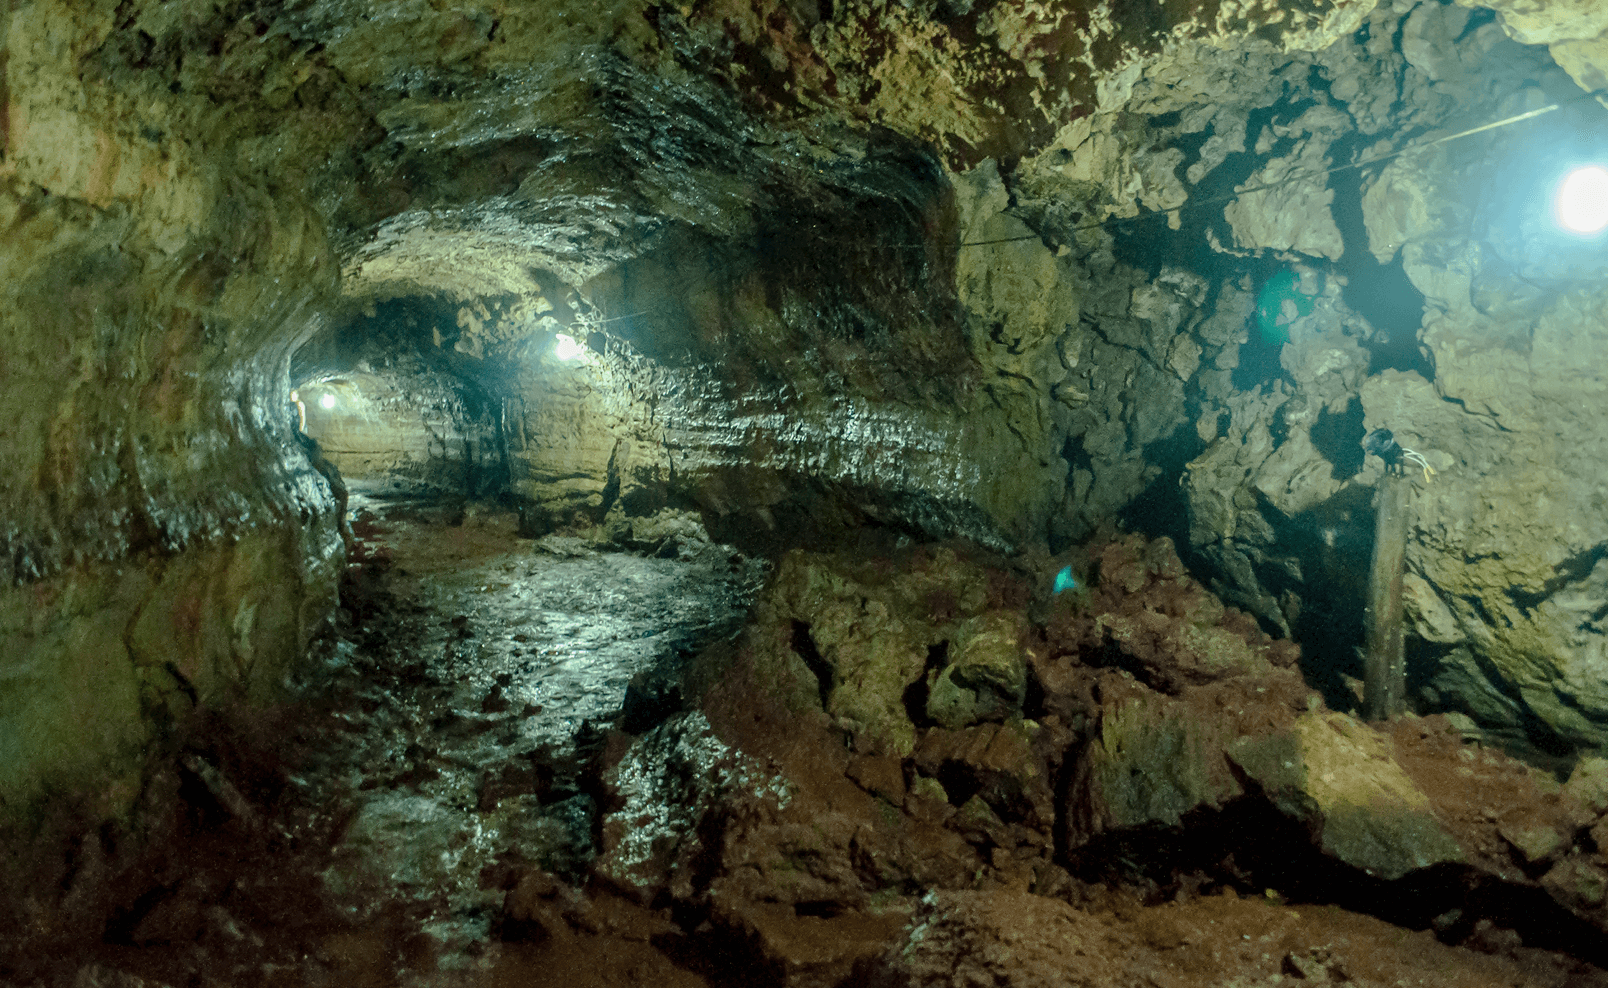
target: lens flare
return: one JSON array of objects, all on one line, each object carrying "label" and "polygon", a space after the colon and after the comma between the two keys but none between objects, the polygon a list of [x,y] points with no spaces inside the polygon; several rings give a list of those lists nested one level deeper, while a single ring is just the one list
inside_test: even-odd
[{"label": "lens flare", "polygon": [[1594,234],[1608,228],[1608,169],[1601,166],[1590,166],[1574,169],[1559,186],[1555,201],[1555,214],[1558,221],[1564,228],[1583,234]]}]

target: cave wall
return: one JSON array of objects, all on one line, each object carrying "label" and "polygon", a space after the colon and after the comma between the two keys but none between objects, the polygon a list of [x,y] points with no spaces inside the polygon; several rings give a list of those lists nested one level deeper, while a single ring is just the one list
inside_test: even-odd
[{"label": "cave wall", "polygon": [[[1425,689],[1433,699],[1512,732],[1529,731],[1570,747],[1600,747],[1608,738],[1608,697],[1602,688],[1608,645],[1602,616],[1608,607],[1608,532],[1604,528],[1605,489],[1600,466],[1608,452],[1608,425],[1600,413],[1604,385],[1600,362],[1608,310],[1608,244],[1554,230],[1544,212],[1547,192],[1571,161],[1570,144],[1601,121],[1558,114],[1526,135],[1504,135],[1482,160],[1400,161],[1380,181],[1392,190],[1367,203],[1370,236],[1383,252],[1400,242],[1407,273],[1426,295],[1423,341],[1435,355],[1434,382],[1411,375],[1383,375],[1363,383],[1362,395],[1369,426],[1388,424],[1444,468],[1420,492],[1409,551],[1409,609],[1432,666]],[[1520,166],[1537,144],[1558,149],[1554,167]],[[1416,224],[1401,224],[1403,214],[1421,217]]]},{"label": "cave wall", "polygon": [[306,434],[319,443],[319,452],[336,467],[346,488],[372,494],[492,496],[504,489],[507,473],[498,421],[482,405],[465,399],[459,379],[425,371],[365,370],[361,366],[350,372],[304,384],[297,392],[302,403]]},{"label": "cave wall", "polygon": [[[1153,292],[1144,271],[1114,262],[1110,249],[1042,230],[992,162],[1034,151],[1099,108],[1107,134],[1145,72],[1161,65],[1175,84],[1247,31],[1262,29],[1265,49],[1239,74],[1275,100],[1299,70],[1284,53],[1319,48],[1357,28],[1375,5],[1362,2],[1260,23],[1252,11],[1091,12],[1079,4],[791,4],[759,3],[637,9],[624,4],[595,19],[615,35],[581,87],[570,62],[515,68],[507,32],[493,24],[478,48],[384,81],[388,104],[374,116],[387,133],[334,187],[368,190],[340,206],[348,299],[409,297],[451,299],[478,329],[442,324],[448,347],[478,353],[488,369],[542,360],[554,332],[607,338],[585,373],[531,374],[502,387],[513,490],[533,504],[538,529],[622,503],[691,503],[735,531],[775,529],[832,515],[842,528],[870,521],[930,535],[959,531],[1001,544],[1050,535],[1064,545],[1111,518],[1162,474],[1144,451],[1187,427],[1184,389],[1198,343],[1175,349],[1171,334],[1206,301],[1193,276]],[[1122,138],[1083,170],[1124,169],[1135,150],[1143,174],[1180,194],[1169,155]],[[1105,323],[1079,313],[1088,283],[1102,287]],[[511,299],[489,320],[473,306],[493,296]],[[651,412],[618,397],[623,391],[654,396]],[[553,50],[584,45],[573,26]],[[1214,101],[1225,67],[1199,90]],[[1231,344],[1220,326],[1212,353]]]},{"label": "cave wall", "polygon": [[[709,525],[740,541],[841,535],[868,523],[938,538],[961,531],[987,542],[1034,537],[1059,499],[1062,466],[1042,432],[1051,426],[1042,408],[1010,409],[980,387],[969,338],[995,348],[986,325],[972,333],[949,311],[955,299],[922,299],[929,288],[897,276],[845,301],[843,272],[779,271],[805,253],[793,248],[755,259],[748,243],[733,249],[694,236],[691,243],[649,253],[578,287],[476,302],[440,314],[426,332],[438,352],[451,354],[460,374],[498,398],[510,493],[521,503],[531,533],[569,525],[621,524],[666,510],[699,510]],[[917,236],[906,226],[869,227],[862,244],[845,239],[828,248],[875,252],[901,248],[878,243]],[[1076,314],[1063,302],[1057,311],[1038,316],[1030,331],[1054,341]],[[1058,288],[1053,254],[1038,246],[1049,266],[1018,292]],[[580,351],[561,357],[556,345],[562,336]],[[1010,464],[1009,471],[985,471],[983,463]],[[932,183],[928,196],[949,195],[942,184]],[[988,277],[988,266],[972,264],[974,277]]]},{"label": "cave wall", "polygon": [[[333,608],[341,555],[332,494],[292,438],[288,367],[295,348],[363,307],[341,301],[341,259],[353,232],[407,205],[405,181],[366,182],[365,157],[387,131],[376,119],[386,100],[405,99],[411,69],[456,71],[487,48],[492,17],[416,6],[406,17],[343,2],[264,7],[258,4],[62,3],[12,2],[0,16],[0,262],[4,267],[0,500],[0,633],[9,646],[0,668],[0,825],[20,832],[125,817],[150,781],[145,772],[200,712],[272,700]],[[500,20],[502,64],[552,65],[551,78],[578,79],[564,46],[611,36],[610,12],[586,5],[587,18],[545,9],[507,12]],[[8,866],[23,874],[37,864],[24,843],[7,842]],[[545,105],[564,118],[588,97]]]},{"label": "cave wall", "polygon": [[[1596,528],[1601,421],[1580,410],[1594,406],[1597,385],[1589,354],[1600,325],[1602,243],[1558,233],[1551,219],[1549,193],[1568,165],[1603,151],[1588,135],[1601,130],[1600,113],[1538,49],[1512,43],[1501,21],[1480,22],[1459,8],[1422,4],[1401,19],[1399,52],[1381,52],[1400,77],[1348,79],[1336,67],[1363,63],[1346,49],[1389,36],[1393,16],[1376,10],[1371,33],[1315,55],[1332,95],[1345,92],[1348,119],[1319,104],[1282,129],[1276,122],[1263,136],[1294,138],[1288,157],[1378,126],[1365,112],[1398,86],[1404,107],[1391,122],[1433,121],[1449,107],[1483,106],[1479,118],[1495,121],[1561,103],[1553,116],[1391,159],[1350,187],[1331,175],[1327,188],[1266,192],[1255,223],[1228,207],[1225,250],[1283,250],[1297,276],[1271,313],[1265,286],[1251,327],[1278,331],[1280,376],[1260,392],[1207,393],[1229,424],[1186,471],[1193,545],[1218,572],[1217,588],[1228,598],[1328,654],[1308,674],[1351,673],[1355,631],[1332,626],[1336,597],[1360,605],[1359,569],[1348,559],[1368,553],[1366,491],[1381,467],[1341,456],[1333,423],[1361,408],[1364,420],[1347,429],[1391,428],[1439,472],[1422,476],[1409,552],[1409,610],[1415,617],[1412,671],[1421,709],[1465,713],[1488,729],[1562,748],[1602,745],[1603,706],[1595,684],[1601,647],[1601,534]],[[1387,270],[1421,294],[1422,319],[1397,320],[1366,297]],[[1309,237],[1351,212],[1339,252],[1333,237]],[[1460,130],[1465,116],[1428,132],[1430,139]],[[1536,148],[1548,149],[1551,161],[1537,169]]]},{"label": "cave wall", "polygon": [[[510,486],[546,516],[691,506],[735,532],[780,529],[804,517],[1010,542],[1079,539],[1179,471],[1214,585],[1276,627],[1298,625],[1302,538],[1348,529],[1315,521],[1371,478],[1339,467],[1326,424],[1358,407],[1421,446],[1441,473],[1423,496],[1412,560],[1419,639],[1436,645],[1434,699],[1504,723],[1539,721],[1580,744],[1600,741],[1599,492],[1589,474],[1602,435],[1590,408],[1601,303],[1592,264],[1529,270],[1534,237],[1435,180],[1443,170],[1488,176],[1516,133],[1364,173],[1248,190],[1316,167],[1599,86],[1603,27],[1593,5],[1337,3],[1313,12],[1252,5],[1109,7],[1075,3],[744,2],[659,5],[325,0],[273,6],[32,1],[0,16],[4,310],[0,628],[14,647],[0,666],[0,798],[9,817],[74,788],[112,794],[97,813],[128,805],[144,753],[193,707],[269,693],[332,603],[338,551],[330,494],[292,440],[285,399],[293,350],[393,299],[426,299],[452,313],[437,344],[490,401],[456,435],[498,436]],[[1430,306],[1425,327],[1385,328],[1355,291],[1367,257],[1409,279]],[[588,360],[559,368],[548,349],[559,330],[584,331]],[[1265,322],[1289,338],[1276,346],[1252,336]]]},{"label": "cave wall", "polygon": [[[464,364],[479,358],[443,344],[457,339],[453,310],[395,303],[367,307],[348,322],[328,326],[302,343],[291,356],[290,377],[298,405],[292,415],[350,490],[372,495],[494,497],[507,490],[508,467],[500,401],[464,374]],[[472,310],[464,308],[461,320],[474,319]],[[437,322],[449,329],[450,339],[443,337]]]},{"label": "cave wall", "polygon": [[[1046,398],[1026,375],[1062,365],[1050,343],[1075,322],[1074,286],[1052,251],[1023,244],[971,255],[957,286],[949,240],[998,217],[1017,234],[1027,228],[1007,217],[997,174],[988,201],[967,182],[955,183],[920,145],[887,133],[836,133],[832,144],[772,130],[763,136],[780,147],[755,150],[755,134],[730,134],[707,108],[688,109],[692,94],[659,94],[659,106],[620,101],[596,108],[627,141],[643,141],[637,160],[651,162],[622,181],[619,173],[571,172],[565,190],[591,202],[608,196],[647,198],[673,177],[656,169],[700,167],[672,222],[614,248],[633,255],[597,269],[542,250],[555,231],[540,217],[525,215],[503,228],[522,242],[483,249],[545,260],[505,292],[470,299],[455,270],[427,272],[413,266],[411,238],[372,257],[360,251],[347,291],[425,300],[442,309],[428,332],[429,346],[500,401],[512,492],[526,503],[533,531],[609,513],[695,508],[732,537],[847,530],[867,522],[939,537],[959,531],[996,544],[1037,536],[1058,504],[1064,471]],[[667,129],[695,149],[688,160],[664,161],[656,144]],[[584,359],[565,362],[552,353],[558,334],[591,344]],[[1017,317],[1006,340],[995,325],[1016,305],[1045,310]],[[440,148],[420,147],[413,168],[429,172]],[[700,93],[738,113],[728,96]],[[541,189],[539,167],[521,188]],[[1034,270],[1025,281],[1014,270],[1026,260]],[[739,177],[712,184],[712,173]]]},{"label": "cave wall", "polygon": [[[1556,64],[1536,43],[1550,40],[1513,18],[1437,3],[1362,10],[1356,29],[1308,52],[1270,46],[1236,51],[1185,41],[1139,57],[1145,68],[1125,84],[1124,100],[1067,123],[1040,153],[1023,158],[1009,178],[1012,212],[1071,255],[1070,269],[1083,281],[1084,361],[1100,370],[1057,387],[1077,408],[1062,529],[1076,534],[1079,511],[1094,519],[1136,509],[1169,451],[1190,451],[1181,479],[1195,558],[1221,594],[1309,648],[1308,674],[1326,685],[1332,703],[1348,702],[1340,677],[1353,672],[1377,461],[1364,462],[1356,445],[1366,428],[1391,427],[1439,472],[1422,485],[1408,580],[1417,621],[1412,672],[1423,709],[1465,712],[1487,728],[1567,747],[1601,744],[1602,707],[1595,685],[1602,639],[1596,480],[1588,479],[1599,442],[1590,354],[1598,325],[1601,244],[1553,233],[1547,196],[1567,165],[1602,154],[1600,108],[1579,90],[1580,67]],[[1555,115],[1346,172],[1329,168],[1403,148],[1405,133],[1426,141],[1558,103]],[[1558,36],[1597,36],[1601,29],[1576,11],[1559,12]],[[1165,517],[1129,520],[1167,531]]]},{"label": "cave wall", "polygon": [[199,708],[269,699],[333,604],[339,544],[330,515],[332,500],[289,436],[282,411],[290,347],[335,291],[336,275],[320,219],[303,201],[235,160],[230,131],[204,111],[188,116],[163,81],[112,77],[98,59],[119,28],[111,7],[42,3],[13,7],[0,24],[6,125],[0,175],[3,356],[0,360],[4,471],[0,473],[0,638],[7,643],[0,672],[0,824],[32,821],[47,798],[58,814],[77,804],[92,818],[122,814],[139,795],[147,755]]}]

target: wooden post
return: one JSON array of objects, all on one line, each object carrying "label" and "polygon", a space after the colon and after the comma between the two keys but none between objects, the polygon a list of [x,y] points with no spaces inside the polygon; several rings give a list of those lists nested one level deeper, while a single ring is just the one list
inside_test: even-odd
[{"label": "wooden post", "polygon": [[1365,717],[1372,721],[1389,720],[1400,716],[1406,710],[1406,688],[1402,597],[1403,567],[1411,481],[1390,467],[1379,481],[1375,539],[1369,587],[1369,601],[1366,613],[1366,644],[1364,690]]}]

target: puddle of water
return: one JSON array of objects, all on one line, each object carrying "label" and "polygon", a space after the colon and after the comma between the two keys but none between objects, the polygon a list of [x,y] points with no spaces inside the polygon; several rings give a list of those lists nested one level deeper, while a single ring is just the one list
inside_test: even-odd
[{"label": "puddle of water", "polygon": [[305,773],[310,797],[346,804],[349,818],[321,874],[324,895],[356,924],[403,905],[436,942],[436,971],[481,967],[488,962],[481,951],[504,894],[498,872],[536,864],[560,872],[579,873],[591,860],[595,807],[571,786],[579,735],[586,725],[617,717],[633,677],[667,669],[711,642],[738,632],[764,573],[764,563],[740,558],[727,548],[702,543],[679,559],[662,559],[555,544],[556,554],[513,534],[513,516],[487,515],[454,526],[407,521],[406,512],[354,498],[367,555],[388,558],[387,587],[395,599],[358,618],[356,664],[369,666],[346,719],[345,746],[329,753],[322,770]]}]

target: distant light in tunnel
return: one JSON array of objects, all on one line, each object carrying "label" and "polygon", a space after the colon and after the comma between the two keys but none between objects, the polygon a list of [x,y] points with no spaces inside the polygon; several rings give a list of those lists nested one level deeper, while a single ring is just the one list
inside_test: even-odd
[{"label": "distant light in tunnel", "polygon": [[554,354],[561,361],[571,361],[577,359],[584,353],[584,347],[570,336],[563,334],[557,334],[555,343]]},{"label": "distant light in tunnel", "polygon": [[1569,173],[1558,188],[1555,200],[1554,209],[1558,222],[1565,228],[1578,233],[1593,234],[1608,228],[1608,168],[1601,166],[1589,166],[1576,169]]},{"label": "distant light in tunnel", "polygon": [[325,393],[320,399],[320,406],[326,410],[333,409],[336,403],[336,399],[334,393]]}]

